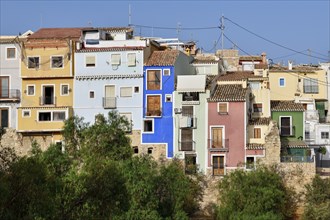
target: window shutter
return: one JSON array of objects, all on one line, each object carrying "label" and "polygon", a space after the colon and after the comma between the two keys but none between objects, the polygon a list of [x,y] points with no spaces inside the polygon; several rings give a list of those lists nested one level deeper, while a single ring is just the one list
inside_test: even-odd
[{"label": "window shutter", "polygon": [[259,128],[254,128],[254,138],[261,138],[261,129]]},{"label": "window shutter", "polygon": [[112,54],[111,57],[111,64],[114,65],[120,65],[120,63],[121,59],[120,54]]},{"label": "window shutter", "polygon": [[95,56],[86,56],[86,66],[95,66]]},{"label": "window shutter", "polygon": [[227,103],[219,103],[218,106],[218,110],[219,108],[218,112],[221,113],[227,113]]},{"label": "window shutter", "polygon": [[132,97],[132,87],[121,87],[120,92],[120,96],[123,97]]},{"label": "window shutter", "polygon": [[127,56],[128,62],[128,66],[136,66],[136,54],[134,53],[129,53]]}]

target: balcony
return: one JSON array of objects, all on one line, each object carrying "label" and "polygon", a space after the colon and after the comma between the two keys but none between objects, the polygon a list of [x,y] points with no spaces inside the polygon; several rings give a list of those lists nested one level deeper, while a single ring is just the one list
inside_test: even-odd
[{"label": "balcony", "polygon": [[196,117],[188,116],[182,116],[179,121],[179,124],[180,128],[196,128],[197,126],[197,119]]},{"label": "balcony", "polygon": [[161,109],[157,110],[154,110],[145,108],[145,116],[148,117],[161,117],[162,115],[162,111]]},{"label": "balcony", "polygon": [[280,136],[288,137],[293,136],[295,136],[295,126],[281,126],[279,130],[280,130]]},{"label": "balcony", "polygon": [[20,94],[20,90],[16,89],[11,89],[7,90],[4,90],[0,91],[1,92],[0,95],[0,102],[4,102],[11,101],[11,102],[20,101],[21,96]]},{"label": "balcony", "polygon": [[116,97],[103,97],[103,108],[108,109],[115,109],[117,107],[116,104]]},{"label": "balcony", "polygon": [[306,110],[305,113],[305,117],[307,121],[313,121],[311,120],[319,121],[319,112],[316,110]]},{"label": "balcony", "polygon": [[314,162],[314,157],[308,156],[281,156],[281,162],[289,162],[300,163],[304,163],[308,162],[310,163]]},{"label": "balcony", "polygon": [[179,142],[179,150],[182,151],[194,151],[195,147],[195,142],[191,140],[192,141],[183,141]]},{"label": "balcony", "polygon": [[211,151],[229,151],[229,139],[220,139],[222,140],[216,139],[208,139],[208,149]]},{"label": "balcony", "polygon": [[46,105],[56,105],[56,103],[57,97],[55,96],[42,96],[40,97],[39,98],[40,104],[41,106]]},{"label": "balcony", "polygon": [[318,85],[304,85],[303,88],[304,93],[307,94],[318,94],[319,92],[319,90]]}]

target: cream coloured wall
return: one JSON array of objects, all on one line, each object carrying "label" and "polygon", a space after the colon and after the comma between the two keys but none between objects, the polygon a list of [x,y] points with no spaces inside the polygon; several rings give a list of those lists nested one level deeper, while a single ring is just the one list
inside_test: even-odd
[{"label": "cream coloured wall", "polygon": [[[268,125],[248,125],[248,130],[247,128],[248,136],[248,143],[254,143],[261,144],[265,144],[265,137],[268,133]],[[261,128],[261,138],[253,138],[254,136],[254,128]]]}]

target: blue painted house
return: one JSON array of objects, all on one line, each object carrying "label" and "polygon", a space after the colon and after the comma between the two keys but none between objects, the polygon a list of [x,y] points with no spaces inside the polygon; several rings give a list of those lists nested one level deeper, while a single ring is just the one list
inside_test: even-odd
[{"label": "blue painted house", "polygon": [[149,150],[148,151],[157,151],[157,157],[161,157],[172,158],[174,154],[174,124],[173,93],[175,89],[176,79],[176,75],[185,75],[192,74],[193,70],[190,64],[193,59],[181,51],[175,50],[167,50],[165,51],[154,51],[151,55],[144,67],[143,81],[144,79],[143,88],[143,105],[142,144],[147,145]]}]

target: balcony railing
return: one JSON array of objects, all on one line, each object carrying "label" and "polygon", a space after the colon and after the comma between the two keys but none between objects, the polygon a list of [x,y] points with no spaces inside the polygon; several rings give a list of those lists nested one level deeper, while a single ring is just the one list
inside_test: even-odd
[{"label": "balcony railing", "polygon": [[195,142],[191,140],[192,141],[183,141],[179,142],[180,150],[181,151],[194,151]]},{"label": "balcony railing", "polygon": [[287,137],[291,136],[295,136],[295,126],[280,126],[280,136],[287,136]]},{"label": "balcony railing", "polygon": [[306,85],[302,87],[304,88],[303,89],[304,93],[309,94],[315,94],[319,93],[319,90],[318,85]]},{"label": "balcony railing", "polygon": [[229,151],[229,139],[208,139],[208,149],[212,151]]},{"label": "balcony railing", "polygon": [[103,108],[108,109],[115,109],[117,107],[116,104],[116,97],[103,97]]},{"label": "balcony railing", "polygon": [[314,157],[308,156],[281,156],[281,162],[294,162],[299,163],[314,162]]},{"label": "balcony railing", "polygon": [[197,119],[196,117],[188,116],[182,116],[179,121],[179,124],[180,128],[196,128],[197,126]]},{"label": "balcony railing", "polygon": [[15,100],[19,101],[21,97],[20,90],[16,89],[10,89],[8,90],[1,90],[0,93],[0,99],[1,101],[6,100]]},{"label": "balcony railing", "polygon": [[58,99],[54,96],[41,96],[40,98],[39,96],[40,104],[41,105],[56,105],[56,100]]},{"label": "balcony railing", "polygon": [[162,109],[157,110],[153,110],[151,109],[145,108],[145,116],[150,117],[161,117],[162,115]]}]

